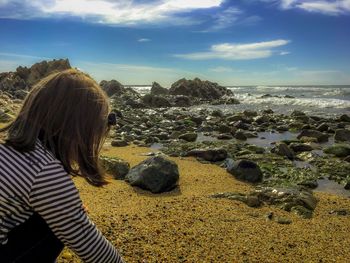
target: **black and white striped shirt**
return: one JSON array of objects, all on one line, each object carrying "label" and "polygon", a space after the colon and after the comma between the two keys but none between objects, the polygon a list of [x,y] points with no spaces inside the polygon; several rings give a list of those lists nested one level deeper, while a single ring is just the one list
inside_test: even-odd
[{"label": "black and white striped shirt", "polygon": [[60,161],[55,158],[50,152],[46,150],[38,139],[35,149],[31,152],[21,153],[10,147],[0,143],[0,246],[7,243],[7,233],[17,226],[23,223],[32,215],[35,210],[47,223],[56,236],[67,246],[71,249],[85,262],[109,262],[113,263],[118,262],[123,262],[116,249],[107,241],[96,227],[89,219],[82,207],[82,202],[78,192],[71,178],[64,169]]}]

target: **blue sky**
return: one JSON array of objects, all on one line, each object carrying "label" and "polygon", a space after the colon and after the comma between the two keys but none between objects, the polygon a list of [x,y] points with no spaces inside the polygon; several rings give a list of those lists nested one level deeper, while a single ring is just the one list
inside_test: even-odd
[{"label": "blue sky", "polygon": [[0,0],[0,72],[13,70],[20,65],[28,65],[44,59],[61,58],[69,58],[73,66],[87,72],[98,80],[115,78],[124,84],[149,84],[154,80],[167,87],[181,77],[191,78],[198,77],[218,82],[223,85],[289,85],[350,84],[350,0],[166,0],[147,1],[131,0]]}]

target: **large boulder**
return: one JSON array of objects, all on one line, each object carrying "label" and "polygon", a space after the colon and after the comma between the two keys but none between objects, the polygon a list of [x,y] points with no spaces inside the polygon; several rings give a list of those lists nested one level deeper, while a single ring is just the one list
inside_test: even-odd
[{"label": "large boulder", "polygon": [[176,187],[179,179],[179,174],[178,167],[176,163],[161,156],[156,156],[145,160],[136,166],[131,169],[124,179],[133,186],[137,186],[145,190],[149,190],[153,193],[159,193],[169,191]]},{"label": "large boulder", "polygon": [[162,87],[159,83],[155,82],[152,83],[151,92],[149,92],[153,95],[167,95],[169,92],[169,90],[165,88]]},{"label": "large boulder", "polygon": [[197,149],[191,150],[185,154],[187,155],[185,156],[190,156],[200,158],[207,161],[212,162],[222,161],[226,159],[228,155],[227,151],[225,149],[219,148],[216,148],[212,149]]},{"label": "large boulder", "polygon": [[350,141],[350,130],[344,129],[338,129],[335,131],[334,138],[337,141]]},{"label": "large boulder", "polygon": [[146,106],[156,108],[162,108],[171,107],[171,103],[169,102],[167,98],[161,96],[149,94],[146,94],[146,95],[142,97],[142,101]]},{"label": "large boulder", "polygon": [[110,81],[102,80],[99,85],[100,85],[102,89],[106,92],[106,94],[110,97],[114,95],[119,96],[125,93],[125,89],[123,85],[119,82],[118,81],[113,79],[113,80]]},{"label": "large boulder", "polygon": [[169,94],[174,95],[183,95],[202,99],[207,100],[213,100],[218,99],[226,95],[233,95],[233,93],[225,87],[219,85],[215,83],[208,81],[203,81],[196,77],[194,80],[188,80],[184,78],[173,83],[169,91]]},{"label": "large boulder", "polygon": [[303,138],[304,137],[314,138],[320,143],[325,142],[329,141],[328,140],[329,135],[316,130],[302,130],[300,134],[296,137],[299,139]]},{"label": "large boulder", "polygon": [[235,178],[240,179],[238,180],[246,181],[252,183],[262,182],[263,176],[262,171],[261,171],[259,166],[254,162],[250,160],[247,160],[243,159],[241,160],[235,161],[232,166],[228,166],[227,169],[228,172],[235,176]]},{"label": "large boulder", "polygon": [[119,180],[123,180],[130,169],[130,167],[129,163],[123,160],[118,158],[112,157],[101,156],[100,159],[100,161],[103,167],[106,171],[107,172],[111,174],[114,178]]}]

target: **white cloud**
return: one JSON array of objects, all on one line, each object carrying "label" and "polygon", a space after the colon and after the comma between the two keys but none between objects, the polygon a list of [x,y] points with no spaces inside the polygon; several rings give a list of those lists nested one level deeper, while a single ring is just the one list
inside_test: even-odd
[{"label": "white cloud", "polygon": [[281,51],[280,54],[282,56],[290,54],[290,52],[286,51]]},{"label": "white cloud", "polygon": [[272,56],[274,52],[274,48],[286,45],[291,41],[280,39],[278,40],[245,44],[229,43],[218,44],[211,46],[210,51],[206,52],[200,52],[185,54],[179,54],[173,55],[176,57],[193,60],[207,60],[212,59],[235,60],[246,60],[264,58]]},{"label": "white cloud", "polygon": [[231,7],[219,12],[213,16],[213,25],[207,29],[200,32],[209,32],[216,31],[231,27],[237,25],[252,25],[262,20],[262,18],[258,16],[246,16],[244,11],[235,7]]},{"label": "white cloud", "polygon": [[217,67],[207,69],[212,72],[221,73],[227,73],[232,72],[235,70],[229,67],[219,66]]},{"label": "white cloud", "polygon": [[309,12],[320,13],[328,15],[336,15],[345,14],[350,12],[350,0],[259,0],[265,2],[274,2],[279,4],[282,9],[300,9]]},{"label": "white cloud", "polygon": [[152,39],[145,38],[141,38],[136,41],[141,42],[150,42],[151,40]]},{"label": "white cloud", "polygon": [[172,24],[194,24],[198,22],[192,17],[186,17],[185,14],[198,9],[205,9],[219,7],[224,0],[159,0],[139,2],[131,0],[121,0],[117,1],[109,0],[25,0],[0,0],[0,6],[7,12],[0,12],[0,17],[13,17],[20,18],[19,14],[25,13],[30,17],[72,16],[73,17],[79,17],[88,21],[114,25],[123,25],[150,24],[158,22],[166,22]]}]

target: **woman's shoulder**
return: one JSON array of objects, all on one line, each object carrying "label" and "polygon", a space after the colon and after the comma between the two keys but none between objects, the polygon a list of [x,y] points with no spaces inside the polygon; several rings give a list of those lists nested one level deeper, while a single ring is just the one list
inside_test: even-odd
[{"label": "woman's shoulder", "polygon": [[4,159],[8,160],[8,162],[17,163],[24,163],[28,164],[35,170],[41,170],[45,166],[52,163],[62,164],[53,154],[53,153],[46,149],[38,138],[35,143],[35,146],[33,150],[29,151],[22,152],[15,149],[15,148],[4,143],[0,143],[0,155],[2,155]]}]

